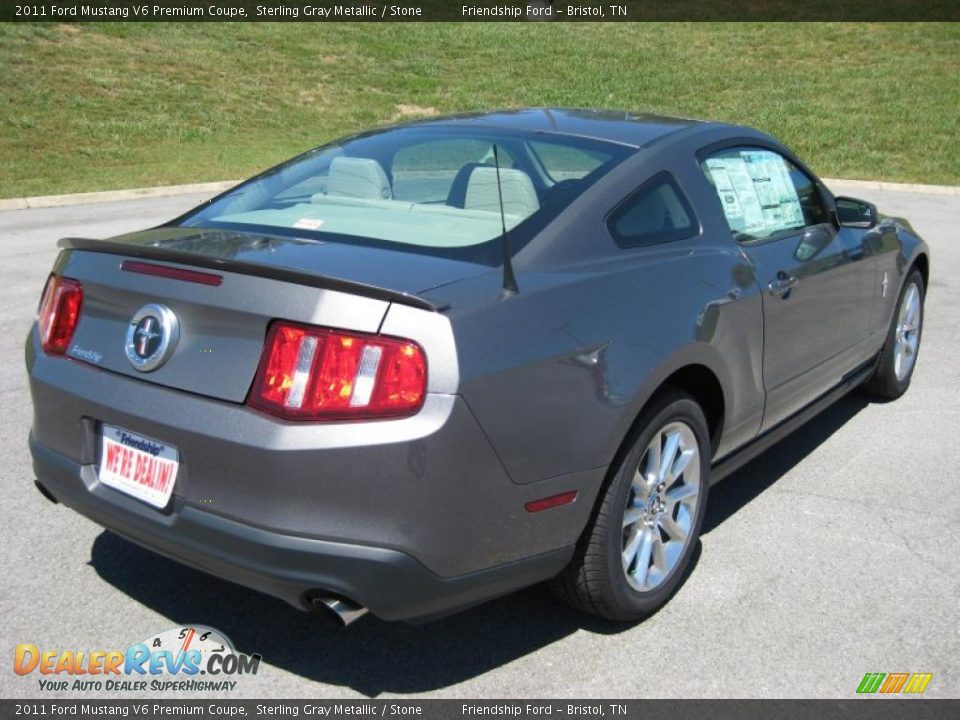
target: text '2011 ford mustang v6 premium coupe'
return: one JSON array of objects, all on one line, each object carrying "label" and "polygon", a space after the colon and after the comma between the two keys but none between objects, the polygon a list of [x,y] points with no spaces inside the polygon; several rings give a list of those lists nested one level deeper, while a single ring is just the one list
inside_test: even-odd
[{"label": "text '2011 ford mustang v6 premium coupe'", "polygon": [[927,247],[905,220],[883,217],[871,203],[834,196],[802,162],[774,139],[753,129],[667,117],[595,111],[537,109],[435,119],[368,132],[320,147],[259,175],[163,226],[106,240],[65,238],[25,347],[34,411],[30,445],[41,492],[147,548],[218,576],[267,592],[301,608],[331,608],[346,624],[368,610],[384,619],[426,620],[546,579],[573,606],[614,620],[638,620],[659,608],[681,584],[698,539],[711,485],[857,386],[888,400],[907,390],[918,354],[929,265]]}]

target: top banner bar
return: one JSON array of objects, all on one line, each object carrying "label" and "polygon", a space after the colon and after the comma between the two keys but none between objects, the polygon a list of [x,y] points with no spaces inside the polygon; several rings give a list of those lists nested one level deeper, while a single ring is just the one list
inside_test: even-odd
[{"label": "top banner bar", "polygon": [[841,20],[850,21],[960,21],[960,1],[952,0],[507,0],[500,2],[489,0],[398,0],[394,2],[329,2],[322,0],[119,0],[3,0],[0,10],[0,21],[69,23],[105,21],[192,22],[210,21],[327,22],[412,22],[435,21],[496,22],[570,22],[729,21],[762,20],[795,21]]}]

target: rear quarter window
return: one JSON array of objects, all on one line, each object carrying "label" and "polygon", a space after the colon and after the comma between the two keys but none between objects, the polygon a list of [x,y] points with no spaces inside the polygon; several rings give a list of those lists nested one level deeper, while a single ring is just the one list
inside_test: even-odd
[{"label": "rear quarter window", "polygon": [[681,189],[669,174],[664,173],[653,178],[619,204],[608,217],[607,226],[617,245],[622,248],[634,248],[676,241],[693,237],[698,234],[699,226],[692,208]]}]

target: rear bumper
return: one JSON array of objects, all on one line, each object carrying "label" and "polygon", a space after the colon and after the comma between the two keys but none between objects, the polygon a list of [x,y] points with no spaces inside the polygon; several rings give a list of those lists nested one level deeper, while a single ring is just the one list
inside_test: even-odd
[{"label": "rear bumper", "polygon": [[[39,483],[61,502],[102,525],[150,549],[207,572],[281,598],[303,608],[305,592],[320,591],[340,595],[387,619],[413,619],[455,610],[548,578],[563,569],[587,520],[604,471],[596,469],[519,485],[510,479],[467,405],[456,395],[433,395],[419,416],[397,421],[326,425],[286,423],[237,404],[219,401],[113,373],[83,362],[41,354],[34,331],[27,340],[26,356],[34,413],[30,442]],[[174,445],[180,452],[180,467],[170,505],[160,511],[98,483],[99,426],[104,422]],[[580,492],[576,502],[532,515],[524,511],[525,502],[573,490]]]},{"label": "rear bumper", "polygon": [[30,444],[35,472],[44,490],[60,502],[97,523],[153,551],[216,576],[273,595],[301,609],[310,609],[308,596],[312,591],[338,595],[358,603],[385,620],[416,620],[451,612],[550,578],[562,570],[572,555],[572,546],[453,578],[440,578],[411,556],[397,550],[283,534],[249,525],[186,505],[181,499],[175,499],[172,513],[164,516],[97,483],[94,466],[81,466],[36,443],[31,436]]}]

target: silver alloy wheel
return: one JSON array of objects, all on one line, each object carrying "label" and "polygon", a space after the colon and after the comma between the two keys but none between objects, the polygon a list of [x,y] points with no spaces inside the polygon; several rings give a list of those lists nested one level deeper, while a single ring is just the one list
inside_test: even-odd
[{"label": "silver alloy wheel", "polygon": [[700,491],[700,455],[695,433],[685,422],[674,421],[659,430],[649,444],[633,477],[623,518],[622,566],[628,582],[635,590],[647,592],[659,586],[674,570],[689,540],[696,515]]},{"label": "silver alloy wheel", "polygon": [[894,371],[898,381],[902,381],[910,374],[916,359],[919,343],[921,316],[921,301],[919,289],[915,283],[911,283],[904,294],[899,311],[896,329],[894,356]]}]

